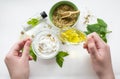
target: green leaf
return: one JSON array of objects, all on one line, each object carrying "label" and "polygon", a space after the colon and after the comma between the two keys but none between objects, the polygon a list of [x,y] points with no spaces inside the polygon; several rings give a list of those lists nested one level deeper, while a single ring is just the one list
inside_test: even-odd
[{"label": "green leaf", "polygon": [[57,57],[64,57],[70,55],[68,53],[63,51],[59,51],[59,54],[58,52]]},{"label": "green leaf", "polygon": [[106,34],[107,30],[106,28],[102,27],[101,27],[99,31],[100,34]]},{"label": "green leaf", "polygon": [[97,19],[98,24],[102,27],[105,27],[106,29],[107,25],[102,19],[98,18]]},{"label": "green leaf", "polygon": [[87,30],[90,32],[98,32],[100,28],[101,27],[97,24],[90,24],[92,25],[87,25]]},{"label": "green leaf", "polygon": [[101,38],[107,43],[107,39],[105,35],[104,37]]},{"label": "green leaf", "polygon": [[85,31],[83,32],[87,35],[91,33],[89,31]]},{"label": "green leaf", "polygon": [[56,60],[57,64],[61,67],[63,66],[64,59],[61,57],[57,57]]},{"label": "green leaf", "polygon": [[33,18],[26,23],[30,25],[33,27],[39,24],[39,20],[35,18]]},{"label": "green leaf", "polygon": [[32,49],[32,45],[30,48],[30,54],[32,57],[35,62],[37,59],[37,57],[34,53]]},{"label": "green leaf", "polygon": [[109,33],[111,33],[111,31],[107,31],[107,25],[102,19],[98,18],[97,19],[97,23],[93,24],[91,24],[87,25],[87,31],[84,32],[87,34],[87,35],[93,32],[94,32],[98,33],[102,40],[106,42],[107,42],[106,34]]},{"label": "green leaf", "polygon": [[56,61],[58,65],[62,68],[64,60],[63,58],[69,55],[68,53],[63,51],[59,51],[57,55],[56,56]]},{"label": "green leaf", "polygon": [[[30,50],[29,53],[31,57],[32,55],[33,60],[36,61],[37,60],[37,56],[35,54],[32,49],[32,46],[30,46]],[[25,49],[22,49],[22,53],[23,51]]]}]

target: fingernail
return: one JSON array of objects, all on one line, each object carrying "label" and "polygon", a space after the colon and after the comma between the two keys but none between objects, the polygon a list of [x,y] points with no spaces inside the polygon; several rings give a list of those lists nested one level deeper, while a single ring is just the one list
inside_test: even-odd
[{"label": "fingernail", "polygon": [[29,40],[26,41],[26,46],[30,46],[31,45],[31,41]]},{"label": "fingernail", "polygon": [[32,58],[34,57],[30,56],[31,59],[34,59]]}]

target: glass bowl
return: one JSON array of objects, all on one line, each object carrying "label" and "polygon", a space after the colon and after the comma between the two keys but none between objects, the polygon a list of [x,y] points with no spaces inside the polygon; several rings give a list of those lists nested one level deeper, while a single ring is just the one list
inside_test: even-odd
[{"label": "glass bowl", "polygon": [[79,44],[85,41],[86,41],[86,34],[83,34],[85,33],[77,29],[72,27],[73,28],[66,28],[61,30],[59,34],[59,36],[60,40],[64,43],[71,44]]}]

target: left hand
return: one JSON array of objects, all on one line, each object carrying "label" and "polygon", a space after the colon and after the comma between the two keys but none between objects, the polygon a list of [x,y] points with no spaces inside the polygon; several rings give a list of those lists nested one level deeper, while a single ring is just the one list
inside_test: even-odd
[{"label": "left hand", "polygon": [[[11,79],[29,79],[29,71],[30,73],[29,68],[29,60],[32,60],[32,58],[33,57],[29,56],[29,51],[31,43],[31,40],[30,39],[26,39],[21,41],[20,41],[14,45],[6,56],[5,58],[5,62],[7,66]],[[23,53],[22,51],[23,48]]]}]

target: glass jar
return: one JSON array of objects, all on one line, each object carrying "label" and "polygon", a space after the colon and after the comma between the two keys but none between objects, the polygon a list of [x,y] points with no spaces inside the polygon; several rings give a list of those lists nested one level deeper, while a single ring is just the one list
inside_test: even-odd
[{"label": "glass jar", "polygon": [[44,10],[43,12],[35,14],[35,15],[27,20],[22,26],[24,31],[27,31],[36,26],[41,22],[41,20],[45,19],[47,16],[46,12]]}]

